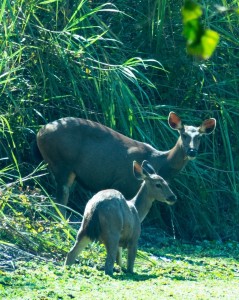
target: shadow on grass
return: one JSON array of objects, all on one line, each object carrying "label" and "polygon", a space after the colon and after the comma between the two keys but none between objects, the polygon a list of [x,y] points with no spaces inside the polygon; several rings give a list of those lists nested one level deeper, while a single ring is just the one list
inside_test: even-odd
[{"label": "shadow on grass", "polygon": [[140,274],[136,273],[132,274],[121,273],[123,274],[118,274],[113,276],[114,279],[117,279],[123,281],[146,281],[151,279],[159,277],[155,274],[156,275],[152,274]]}]

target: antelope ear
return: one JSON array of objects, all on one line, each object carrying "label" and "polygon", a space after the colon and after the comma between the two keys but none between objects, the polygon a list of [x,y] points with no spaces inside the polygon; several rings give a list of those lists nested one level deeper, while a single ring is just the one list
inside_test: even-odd
[{"label": "antelope ear", "polygon": [[136,178],[136,179],[140,180],[144,180],[145,176],[143,172],[143,170],[138,162],[134,161],[133,164],[133,171],[134,175]]},{"label": "antelope ear", "polygon": [[212,118],[208,119],[204,121],[203,122],[199,128],[199,132],[203,134],[210,134],[215,130],[216,126],[216,119]]},{"label": "antelope ear", "polygon": [[182,120],[181,119],[176,113],[172,112],[170,112],[168,118],[168,123],[170,127],[174,130],[179,130],[183,128]]},{"label": "antelope ear", "polygon": [[147,174],[152,174],[150,175],[155,174],[156,174],[156,172],[151,164],[146,160],[144,160],[141,165],[142,168],[144,173],[145,173],[145,170]]}]

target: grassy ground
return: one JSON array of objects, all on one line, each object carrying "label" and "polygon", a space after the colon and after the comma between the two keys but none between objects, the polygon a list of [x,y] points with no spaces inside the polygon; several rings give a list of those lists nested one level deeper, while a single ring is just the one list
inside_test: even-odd
[{"label": "grassy ground", "polygon": [[[184,1],[139,1],[113,1],[113,5],[107,4],[97,7],[94,1],[73,1],[3,0],[0,15],[1,58],[0,69],[1,104],[0,109],[0,299],[89,299],[93,298],[128,299],[238,299],[239,265],[238,267],[239,247],[237,242],[195,242],[198,238],[222,241],[239,240],[238,221],[239,216],[238,123],[239,119],[238,100],[238,16],[233,9],[237,5],[235,1],[221,1],[229,9],[227,13],[216,12],[213,1],[202,1],[206,26],[220,33],[221,39],[214,56],[208,61],[199,61],[187,55],[183,36],[181,9]],[[73,241],[76,232],[66,223],[54,218],[52,211],[47,211],[53,201],[46,201],[50,195],[55,195],[55,190],[44,166],[35,169],[37,164],[31,158],[31,144],[40,125],[64,116],[78,116],[98,121],[138,140],[149,143],[161,150],[170,149],[177,139],[167,125],[167,116],[170,110],[177,112],[187,124],[199,125],[204,118],[214,117],[218,120],[215,134],[202,141],[199,158],[194,162],[190,163],[175,181],[173,188],[179,200],[170,211],[163,207],[157,207],[152,218],[156,218],[163,229],[176,237],[194,241],[194,245],[182,243],[174,240],[157,240],[158,232],[143,235],[135,268],[137,274],[133,277],[118,272],[112,279],[96,268],[104,264],[105,251],[100,245],[94,245],[82,254],[80,264],[64,271],[62,267],[65,255]],[[81,192],[76,189],[70,198],[79,200]],[[8,243],[20,248],[24,251],[11,247]]]},{"label": "grassy ground", "polygon": [[7,299],[90,299],[205,299],[238,299],[239,289],[239,244],[234,242],[221,243],[204,241],[190,244],[168,239],[156,239],[155,246],[144,235],[141,240],[135,267],[136,274],[128,275],[121,272],[115,273],[112,279],[99,270],[104,263],[105,253],[104,248],[95,244],[81,254],[81,263],[65,269],[62,266],[64,258],[50,262],[37,259],[24,259],[24,255],[20,255],[15,263],[15,269],[3,268],[0,272],[0,299]]}]

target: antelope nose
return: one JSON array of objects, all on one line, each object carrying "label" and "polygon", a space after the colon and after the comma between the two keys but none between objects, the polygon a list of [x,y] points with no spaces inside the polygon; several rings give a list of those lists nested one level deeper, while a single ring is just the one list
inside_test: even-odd
[{"label": "antelope nose", "polygon": [[177,201],[177,197],[175,196],[170,196],[168,199],[168,201],[171,203],[169,204],[173,204]]},{"label": "antelope nose", "polygon": [[195,149],[190,148],[189,150],[188,148],[187,155],[190,157],[195,158],[197,154],[197,150]]}]

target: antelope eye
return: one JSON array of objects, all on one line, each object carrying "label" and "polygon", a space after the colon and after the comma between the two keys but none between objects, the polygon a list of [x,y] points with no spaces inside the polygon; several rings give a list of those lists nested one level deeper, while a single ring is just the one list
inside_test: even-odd
[{"label": "antelope eye", "polygon": [[162,188],[162,184],[161,183],[157,183],[156,186],[158,188]]}]

